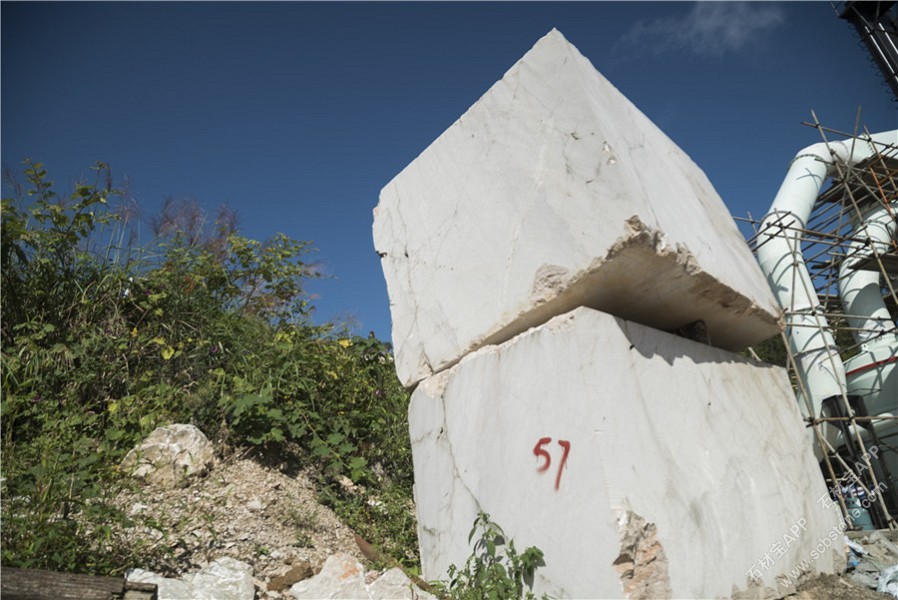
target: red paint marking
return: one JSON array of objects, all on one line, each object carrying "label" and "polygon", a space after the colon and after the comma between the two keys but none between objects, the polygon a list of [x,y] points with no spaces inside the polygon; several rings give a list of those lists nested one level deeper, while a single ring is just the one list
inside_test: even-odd
[{"label": "red paint marking", "polygon": [[846,377],[880,366],[898,361],[898,356],[894,356],[892,357],[865,365],[852,370],[846,373]]},{"label": "red paint marking", "polygon": [[[537,469],[539,473],[548,470],[551,464],[551,456],[548,451],[543,448],[546,444],[551,443],[552,437],[544,437],[539,439],[533,450],[533,455],[544,458],[544,463]],[[570,452],[571,444],[568,440],[558,440],[558,444],[563,448],[563,453],[556,476],[555,483],[555,490],[559,490],[560,484],[561,476]]]},{"label": "red paint marking", "polygon": [[569,441],[563,440],[559,440],[558,444],[562,446],[564,450],[560,465],[559,464],[558,472],[556,477],[555,486],[556,492],[559,488],[562,471],[565,466],[570,450],[571,445]]},{"label": "red paint marking", "polygon": [[552,438],[548,437],[541,438],[533,449],[533,454],[538,457],[542,457],[545,459],[545,463],[541,467],[537,468],[539,472],[543,472],[549,468],[551,461],[551,457],[547,451],[541,447],[551,442]]}]

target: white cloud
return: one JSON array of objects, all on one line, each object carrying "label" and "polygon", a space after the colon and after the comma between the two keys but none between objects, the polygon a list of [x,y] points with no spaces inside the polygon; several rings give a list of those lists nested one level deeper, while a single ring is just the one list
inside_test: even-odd
[{"label": "white cloud", "polygon": [[754,2],[721,2],[704,1],[691,4],[691,10],[686,14],[656,19],[645,19],[635,22],[618,42],[619,48],[631,52],[640,50],[657,54],[684,50],[703,55],[722,55],[728,52],[737,53],[758,45],[764,34],[785,23],[785,14],[781,7],[773,4]]}]

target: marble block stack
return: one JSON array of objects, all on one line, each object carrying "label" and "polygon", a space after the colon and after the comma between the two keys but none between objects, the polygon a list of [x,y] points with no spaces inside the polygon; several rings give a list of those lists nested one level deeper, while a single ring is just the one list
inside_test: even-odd
[{"label": "marble block stack", "polygon": [[[837,551],[812,552],[837,524],[837,515],[820,499],[826,494],[785,371],[732,353],[777,334],[782,323],[776,302],[726,208],[701,169],[599,73],[557,30],[543,38],[456,122],[384,188],[374,218],[374,236],[390,294],[396,369],[403,384],[414,389],[409,410],[422,565],[426,579],[444,577],[449,564],[463,565],[471,550],[466,537],[479,510],[489,513],[520,548],[533,545],[544,551],[547,565],[538,570],[534,590],[558,597],[760,597],[782,592],[798,571],[832,572]],[[683,337],[699,328],[701,342]]]}]

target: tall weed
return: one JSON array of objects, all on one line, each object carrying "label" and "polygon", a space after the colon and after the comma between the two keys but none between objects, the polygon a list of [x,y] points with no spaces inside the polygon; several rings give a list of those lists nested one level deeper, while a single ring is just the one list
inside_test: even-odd
[{"label": "tall weed", "polygon": [[0,327],[2,403],[2,563],[8,565],[110,574],[131,565],[140,553],[111,544],[110,523],[124,528],[131,524],[109,501],[119,485],[125,485],[115,467],[126,452],[157,426],[174,422],[193,423],[218,442],[235,446],[256,446],[277,452],[298,447],[301,461],[318,468],[326,494],[363,536],[396,535],[405,547],[395,549],[405,563],[416,542],[406,517],[367,514],[371,506],[341,497],[338,481],[347,476],[374,496],[411,500],[411,457],[405,418],[408,397],[395,376],[389,346],[379,340],[350,335],[331,325],[314,325],[304,283],[319,272],[307,259],[312,247],[281,234],[263,243],[238,235],[233,215],[225,210],[212,218],[193,203],[168,202],[152,224],[154,239],[141,247],[132,204],[113,184],[107,165],[97,163],[95,182],[76,184],[72,191],[60,197],[41,163],[25,162],[24,185],[10,177],[12,197],[2,199]]}]

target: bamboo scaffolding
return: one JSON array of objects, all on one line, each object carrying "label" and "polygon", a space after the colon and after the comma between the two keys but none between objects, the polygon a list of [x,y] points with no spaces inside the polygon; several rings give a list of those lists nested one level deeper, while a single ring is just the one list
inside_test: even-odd
[{"label": "bamboo scaffolding", "polygon": [[[792,256],[802,256],[809,271],[814,289],[801,289],[806,295],[819,298],[820,306],[798,311],[784,311],[787,330],[794,327],[816,328],[835,337],[839,331],[866,334],[866,343],[896,330],[894,315],[889,319],[850,314],[840,310],[839,284],[849,273],[842,274],[841,266],[847,260],[864,261],[863,270],[878,270],[886,298],[898,307],[898,300],[893,279],[897,277],[886,268],[883,256],[898,254],[898,244],[894,240],[873,243],[867,234],[864,214],[873,207],[882,206],[893,219],[896,215],[891,205],[898,197],[898,146],[878,144],[873,158],[848,166],[835,161],[831,188],[821,193],[807,223],[784,222],[790,215],[764,220],[764,230],[760,231],[761,221],[752,217],[736,219],[751,225],[754,234],[748,239],[749,247],[755,252],[774,236],[788,236]],[[871,462],[868,446],[860,430],[875,423],[898,420],[898,415],[857,415],[844,388],[837,400],[845,417],[815,415],[808,392],[797,370],[797,363],[784,332],[782,340],[787,352],[787,362],[793,382],[806,409],[805,425],[811,428],[822,455],[824,470],[833,485],[832,491],[847,523],[853,522],[839,482],[848,481],[875,499],[890,529],[898,529],[895,515],[888,510],[883,494],[871,494],[871,490],[881,487]],[[849,464],[823,435],[822,427],[841,423],[847,426],[842,432],[851,437],[861,455],[861,466]],[[853,135],[823,126],[812,110],[812,122],[803,123],[817,130],[824,144],[831,149],[831,136],[839,136],[852,147],[859,142],[870,143],[872,138],[866,128],[859,134],[860,110]],[[829,366],[835,371],[843,355],[861,348],[863,344],[859,342],[841,348],[828,346],[825,350]],[[804,282],[796,278],[792,286],[794,294]],[[851,319],[864,321],[864,327],[848,325]],[[834,463],[838,463],[845,474],[837,478]],[[799,316],[812,322],[795,323]],[[859,268],[856,264],[851,267],[852,272]]]}]

